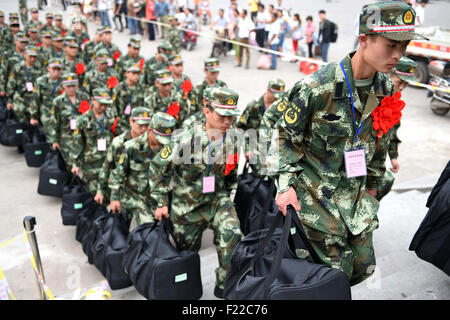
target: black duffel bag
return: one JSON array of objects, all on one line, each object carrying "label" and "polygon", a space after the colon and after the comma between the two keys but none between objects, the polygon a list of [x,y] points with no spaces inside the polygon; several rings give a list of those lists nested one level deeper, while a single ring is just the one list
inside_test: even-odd
[{"label": "black duffel bag", "polygon": [[129,276],[137,291],[146,298],[152,300],[190,300],[199,299],[202,295],[203,291],[200,270],[200,258],[197,252],[185,250],[178,251],[171,243],[168,235],[169,233],[176,242],[170,222],[167,219],[163,218],[162,222],[148,223],[143,224],[135,228],[128,237],[127,242],[127,249],[124,255],[123,262],[123,267],[125,271]]},{"label": "black duffel bag", "polygon": [[7,146],[18,146],[22,145],[22,139],[23,132],[27,129],[27,125],[24,123],[18,122],[13,111],[9,109],[6,113],[6,117],[4,120],[4,128],[0,135],[0,144]]},{"label": "black duffel bag", "polygon": [[109,216],[103,224],[97,222],[97,234],[95,242],[93,244],[93,261],[98,270],[104,275],[108,282],[111,289],[115,290],[125,288],[132,285],[130,278],[124,271],[122,266],[124,253],[127,247],[127,238],[129,234],[129,221],[125,213],[119,213],[115,214],[110,211]]},{"label": "black duffel bag", "polygon": [[93,245],[97,239],[99,233],[97,232],[98,228],[102,228],[106,221],[109,216],[107,209],[102,205],[97,205],[96,210],[90,221],[85,221],[87,222],[85,226],[86,228],[84,234],[81,239],[82,247],[83,251],[87,257],[90,264],[94,264],[93,257],[94,254],[93,249]]},{"label": "black duffel bag", "polygon": [[88,199],[92,198],[91,193],[87,189],[79,177],[75,175],[73,175],[71,180],[68,184],[64,186],[63,190],[62,199],[61,216],[63,225],[76,225],[78,218],[84,207]]},{"label": "black duffel bag", "polygon": [[101,212],[98,204],[92,199],[94,198],[89,198],[83,206],[82,210],[79,214],[76,226],[76,232],[75,237],[76,241],[82,243],[83,238],[91,228],[93,222],[96,218]]},{"label": "black duffel bag", "polygon": [[26,161],[28,167],[39,167],[43,164],[45,160],[46,154],[50,152],[50,147],[46,140],[45,134],[36,126],[32,126],[23,133],[23,145],[24,153]]},{"label": "black duffel bag", "polygon": [[38,193],[42,195],[52,196],[57,197],[62,197],[63,189],[69,179],[69,175],[66,169],[65,163],[59,151],[55,150],[50,152],[47,154],[44,162],[40,168],[40,172],[38,189]]},{"label": "black duffel bag", "polygon": [[302,227],[291,218],[297,213],[290,205],[282,229],[276,227],[283,217],[281,212],[270,228],[253,232],[240,241],[236,247],[231,260],[231,265],[226,277],[224,291],[225,298],[229,300],[351,300],[351,295],[349,279],[344,272],[321,264],[312,263],[305,259],[298,258],[288,244],[292,223],[293,222],[297,231],[291,237],[299,237],[296,242],[306,246],[312,257],[318,258],[303,231]]}]

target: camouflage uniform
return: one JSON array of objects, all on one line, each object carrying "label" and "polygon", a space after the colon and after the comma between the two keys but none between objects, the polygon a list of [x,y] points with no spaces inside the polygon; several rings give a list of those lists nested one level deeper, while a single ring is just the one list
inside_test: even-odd
[{"label": "camouflage uniform", "polygon": [[[278,165],[278,192],[283,193],[293,186],[302,209],[298,213],[310,241],[324,264],[343,270],[349,278],[352,285],[357,284],[373,274],[375,267],[375,258],[372,240],[373,230],[378,227],[377,211],[380,203],[365,190],[376,188],[385,171],[386,154],[392,130],[378,139],[378,132],[373,129],[372,112],[385,96],[393,94],[393,84],[386,74],[377,71],[369,84],[358,88],[353,77],[351,62],[352,53],[341,61],[343,68],[337,63],[331,63],[324,66],[318,71],[296,84],[289,95],[288,102],[282,117],[276,125],[279,129],[279,149],[270,151],[271,164]],[[414,26],[414,19],[409,20],[414,11],[404,3],[383,2],[369,5],[364,7],[360,17],[360,33],[370,34],[366,22],[376,8],[380,10],[382,29],[387,31],[379,35],[405,40],[410,39],[414,32],[390,32],[386,25],[404,25],[404,20]],[[344,152],[364,148],[367,174],[359,177],[347,178],[344,163]],[[353,95],[356,123],[352,111],[349,89],[343,69],[347,75]],[[355,126],[361,129],[358,135],[355,131]]]},{"label": "camouflage uniform", "polygon": [[[4,59],[0,67],[1,72],[0,83],[0,92],[7,92],[8,83],[10,79],[10,76],[13,70],[14,66],[18,65],[20,62],[24,61],[24,56],[15,49],[12,52],[12,49]],[[23,32],[19,32],[15,35],[14,39],[19,41],[28,43],[28,39]]]},{"label": "camouflage uniform", "polygon": [[[191,80],[186,74],[182,74],[180,79],[173,78],[174,79],[173,83],[173,87],[176,88],[177,92],[181,94],[183,99],[188,107],[188,111],[187,113],[189,117],[191,114],[190,110],[191,106],[191,101],[194,97],[193,96],[195,92],[193,89]],[[177,54],[170,56],[169,61],[171,66],[172,65],[178,65],[184,63],[183,59],[182,59],[181,55]],[[189,92],[188,89],[189,88],[183,89],[183,86],[187,84],[189,81],[191,88]],[[172,71],[172,77],[174,75]]]},{"label": "camouflage uniform", "polygon": [[[52,52],[52,46],[48,47],[48,48],[43,45],[45,44],[42,44],[38,49],[38,56],[39,62],[42,67],[47,67],[48,63],[51,58]],[[52,32],[50,31],[45,31],[41,32],[41,38],[52,38]]]},{"label": "camouflage uniform", "polygon": [[[94,57],[93,55],[92,59],[96,60],[96,56],[95,54],[101,50],[101,49],[105,49],[108,53],[109,59],[110,57],[109,66],[115,67],[116,64],[119,57],[121,56],[121,52],[119,48],[116,44],[112,43],[107,45],[103,42],[99,42],[94,48],[93,52],[94,52]],[[108,32],[111,32],[111,30],[108,26],[101,28],[100,33]],[[118,55],[117,59],[114,58],[115,54],[116,56]]]},{"label": "camouflage uniform", "polygon": [[[223,289],[224,282],[234,248],[241,238],[240,224],[229,196],[231,190],[237,187],[237,169],[232,170],[229,174],[225,176],[225,161],[237,151],[230,130],[224,138],[211,142],[206,132],[205,123],[202,126],[185,132],[178,136],[155,157],[150,166],[150,186],[152,199],[157,203],[159,208],[168,206],[169,181],[173,178],[172,200],[170,214],[170,218],[174,225],[175,236],[183,249],[198,251],[200,249],[202,233],[207,228],[214,230],[214,242],[216,246],[219,260],[219,266],[216,270],[216,288]],[[238,116],[237,106],[238,94],[231,90],[226,88],[216,88],[211,91],[208,103],[218,113],[225,116]],[[214,192],[203,193],[203,177],[215,177],[214,182],[215,188]],[[202,153],[194,152],[192,145],[201,145]],[[183,162],[177,157],[183,149]],[[222,109],[216,105],[227,105],[229,109]]]},{"label": "camouflage uniform", "polygon": [[[105,72],[100,72],[97,68],[87,71],[84,75],[84,80],[82,85],[86,92],[91,96],[92,96],[94,89],[107,86],[108,80],[112,77],[118,78],[118,75],[114,68],[108,67]],[[108,59],[108,54],[106,50],[101,50],[96,54],[97,58],[97,62],[104,63],[106,64]]]},{"label": "camouflage uniform", "polygon": [[[86,73],[89,69],[85,66],[84,65],[83,61],[78,55],[78,53],[75,57],[73,61],[69,61],[66,54],[64,54],[63,61],[63,73],[76,73],[80,84],[84,84],[84,81]],[[66,36],[64,42],[65,40],[65,46],[74,47],[78,48],[78,45],[74,37],[70,36]],[[78,73],[77,71],[77,67],[79,64],[83,64],[84,68],[85,69],[83,73]]]},{"label": "camouflage uniform", "polygon": [[[36,91],[35,98],[30,105],[30,117],[34,119],[39,119],[43,127],[45,132],[48,133],[49,126],[50,122],[53,100],[61,94],[63,90],[61,77],[54,81],[50,78],[49,74],[46,74],[36,79]],[[50,60],[49,67],[54,68],[62,68],[62,61],[58,58]]]},{"label": "camouflage uniform", "polygon": [[[113,107],[115,112],[119,119],[120,128],[124,129],[129,127],[129,123],[127,119],[135,106],[144,106],[144,101],[145,95],[141,87],[137,84],[132,87],[128,86],[126,79],[117,85],[112,91],[112,96],[114,103]],[[129,63],[126,70],[130,72],[140,72],[140,67],[136,64]]]},{"label": "camouflage uniform", "polygon": [[[52,49],[51,51],[50,58],[58,58],[63,59],[65,56],[64,48],[59,52],[58,53],[53,45],[52,44]],[[53,39],[52,37],[53,42],[65,41],[64,40],[64,36],[61,34],[53,34]]]},{"label": "camouflage uniform", "polygon": [[[180,30],[179,30],[177,25],[176,25],[169,28],[168,31],[167,41],[171,44],[172,47],[174,52],[178,54],[181,50],[181,39]],[[176,19],[172,16],[168,18],[170,23],[171,20]]]},{"label": "camouflage uniform", "polygon": [[[41,36],[43,34],[41,33],[48,31],[52,32],[56,32],[56,31],[53,26],[53,20],[52,21],[52,25],[48,25],[47,23],[43,25],[40,31]],[[51,13],[47,13],[46,16],[46,20],[47,18],[51,18],[53,19],[53,14]]]},{"label": "camouflage uniform", "polygon": [[[147,91],[146,96],[144,100],[144,106],[150,109],[152,113],[161,112],[169,113],[169,106],[173,105],[174,103],[178,103],[179,107],[179,111],[178,115],[172,114],[177,120],[177,127],[179,128],[184,120],[186,116],[187,107],[184,101],[179,93],[172,87],[170,94],[166,97],[162,97],[157,89],[149,91]],[[156,81],[162,84],[173,83],[173,79],[169,70],[160,70],[156,73],[157,77]]]},{"label": "camouflage uniform", "polygon": [[[72,168],[77,167],[81,169],[83,173],[82,179],[88,187],[88,190],[95,196],[98,186],[98,176],[101,169],[106,158],[107,148],[114,138],[114,125],[116,123],[116,118],[112,110],[106,109],[101,119],[96,119],[92,108],[77,119],[77,127],[73,133],[73,142],[70,154],[70,160],[72,164]],[[106,88],[98,88],[94,90],[94,98],[102,104],[111,104],[112,101]],[[106,139],[106,149],[103,151],[98,150],[98,139]]]},{"label": "camouflage uniform", "polygon": [[[129,217],[135,216],[138,225],[148,222],[154,222],[154,213],[158,204],[150,197],[149,172],[150,162],[160,151],[162,146],[170,143],[170,135],[174,128],[176,123],[174,118],[167,114],[159,112],[152,116],[149,130],[140,136],[125,143],[124,149],[116,168],[111,174],[111,200],[121,201],[121,208],[124,207]],[[141,124],[146,124],[150,122],[150,117],[149,110],[142,112],[141,108],[135,108],[133,114],[139,109],[138,117]],[[151,129],[161,146],[152,149],[148,141],[148,134]]]},{"label": "camouflage uniform", "polygon": [[[94,38],[93,40],[91,40],[81,44],[80,47],[85,65],[89,65],[95,55],[95,47],[101,42],[95,42]],[[95,33],[98,34],[101,30],[101,28],[98,28]]]},{"label": "camouflage uniform", "polygon": [[[9,76],[9,80],[7,85],[8,101],[12,101],[14,105],[14,111],[18,121],[28,123],[30,119],[30,113],[29,102],[34,99],[36,92],[36,79],[42,75],[42,71],[35,63],[30,67],[27,66],[25,61],[21,61],[20,63],[14,66]],[[34,46],[28,46],[26,50],[26,54],[36,56],[37,58],[37,48]],[[31,83],[30,87],[27,87],[27,83]]]},{"label": "camouflage uniform", "polygon": [[[144,67],[143,65],[145,61],[145,59],[140,55],[134,58],[130,57],[128,53],[127,54],[119,58],[116,65],[117,72],[119,76],[119,80],[122,81],[125,79],[125,73],[130,63],[137,64],[140,66],[142,63],[142,68]],[[140,49],[141,45],[140,38],[135,36],[131,36],[128,46],[132,46],[136,48]]]},{"label": "camouflage uniform", "polygon": [[[49,144],[58,143],[60,144],[60,151],[62,156],[65,161],[68,168],[71,168],[71,164],[69,155],[70,151],[73,146],[73,131],[76,129],[71,129],[70,124],[71,119],[77,119],[81,114],[79,107],[83,100],[84,101],[89,102],[89,96],[79,89],[78,88],[74,105],[65,92],[57,97],[53,100],[47,136],[47,141]],[[62,84],[65,86],[76,85],[78,81],[76,74],[71,73],[64,75]]]},{"label": "camouflage uniform", "polygon": [[144,62],[143,74],[142,83],[146,86],[153,86],[156,79],[156,72],[160,70],[168,68],[169,62],[168,57],[170,57],[172,50],[172,46],[166,41],[159,43],[157,50],[160,55],[161,54],[163,58],[163,62],[157,62],[156,55],[152,57]]},{"label": "camouflage uniform", "polygon": [[28,21],[28,13],[27,4],[27,0],[19,0],[19,9],[20,17],[22,24],[22,25],[26,26]]}]

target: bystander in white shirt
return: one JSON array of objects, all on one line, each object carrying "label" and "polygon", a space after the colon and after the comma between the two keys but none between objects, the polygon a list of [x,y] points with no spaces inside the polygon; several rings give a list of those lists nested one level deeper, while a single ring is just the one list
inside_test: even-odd
[{"label": "bystander in white shirt", "polygon": [[249,38],[249,34],[251,30],[255,29],[255,26],[253,22],[248,15],[247,15],[245,19],[239,18],[238,26],[239,32],[238,31],[238,36],[240,39],[245,38]]}]

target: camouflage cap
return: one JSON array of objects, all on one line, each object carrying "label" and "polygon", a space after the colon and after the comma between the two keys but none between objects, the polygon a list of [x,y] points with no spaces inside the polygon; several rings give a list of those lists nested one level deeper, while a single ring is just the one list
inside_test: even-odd
[{"label": "camouflage cap", "polygon": [[163,53],[167,54],[165,55],[170,55],[172,53],[173,49],[172,45],[167,41],[163,41],[158,45],[158,49],[164,50],[163,51]]},{"label": "camouflage cap", "polygon": [[13,12],[9,13],[9,19],[15,18],[18,19],[19,17],[18,13],[16,12]]},{"label": "camouflage cap", "polygon": [[359,34],[378,34],[386,38],[396,41],[419,39],[429,40],[427,38],[416,33],[415,32],[415,25],[416,11],[410,6],[404,2],[384,1],[363,6],[360,16]]},{"label": "camouflage cap", "polygon": [[402,57],[399,61],[397,65],[393,68],[391,72],[393,74],[397,76],[401,79],[407,82],[414,81],[416,81],[414,74],[416,66],[417,65],[415,61],[406,57]]},{"label": "camouflage cap", "polygon": [[27,42],[28,44],[29,40],[28,37],[26,37],[25,33],[21,31],[19,31],[19,33],[18,31],[14,37],[14,40],[16,40],[20,42]]},{"label": "camouflage cap", "polygon": [[36,56],[37,58],[38,54],[38,48],[36,46],[32,45],[28,45],[27,47],[26,45],[25,52],[26,54],[32,56]]},{"label": "camouflage cap", "polygon": [[55,20],[62,20],[62,14],[55,14],[54,17]]},{"label": "camouflage cap", "polygon": [[51,30],[46,30],[42,32],[41,33],[41,39],[42,37],[47,38],[52,38],[53,35]]},{"label": "camouflage cap", "polygon": [[176,54],[171,56],[170,56],[169,60],[170,64],[175,65],[182,64],[183,62],[183,60],[180,54]]},{"label": "camouflage cap", "polygon": [[239,97],[239,94],[235,91],[231,89],[224,87],[216,87],[204,92],[206,93],[207,106],[211,107],[219,114],[223,116],[234,116],[234,117],[239,115],[239,111],[237,105]]},{"label": "camouflage cap", "polygon": [[141,48],[141,38],[137,36],[133,35],[134,36],[131,36],[130,40],[129,45],[133,46],[135,48],[139,48],[137,49]]},{"label": "camouflage cap", "polygon": [[71,36],[66,36],[64,39],[64,45],[67,46],[75,48],[75,47],[78,48],[78,44],[75,37]]},{"label": "camouflage cap", "polygon": [[59,58],[51,58],[49,61],[48,66],[52,68],[60,68],[62,69],[63,67],[63,63],[61,59]]},{"label": "camouflage cap", "polygon": [[285,82],[279,78],[274,78],[276,79],[271,79],[269,82],[268,87],[276,99],[278,99],[282,98],[285,94]]},{"label": "camouflage cap", "polygon": [[10,26],[17,25],[19,25],[20,27],[20,23],[18,18],[14,17],[9,17]]},{"label": "camouflage cap", "polygon": [[38,9],[36,7],[32,7],[30,10],[31,13],[38,13]]},{"label": "camouflage cap", "polygon": [[156,72],[156,79],[159,83],[163,84],[172,83],[173,81],[173,79],[170,71],[166,69],[161,69]]},{"label": "camouflage cap", "polygon": [[113,102],[112,98],[111,98],[109,90],[106,88],[97,88],[93,90],[93,94],[92,97],[101,104],[112,104]]},{"label": "camouflage cap", "polygon": [[211,72],[216,72],[220,71],[220,67],[219,60],[216,58],[209,58],[204,61],[204,63],[205,69]]},{"label": "camouflage cap", "polygon": [[72,24],[78,23],[76,22],[82,23],[82,21],[81,17],[77,16],[72,19]]},{"label": "camouflage cap", "polygon": [[151,121],[150,126],[156,138],[162,145],[166,145],[170,143],[173,132],[176,128],[176,121],[174,117],[166,113],[162,112],[158,112],[153,115]]},{"label": "camouflage cap", "polygon": [[78,79],[77,74],[73,73],[67,73],[62,76],[62,84],[65,86],[74,86],[78,84]]},{"label": "camouflage cap", "polygon": [[53,20],[53,13],[49,12],[47,13],[46,14],[46,18],[52,18]]},{"label": "camouflage cap", "polygon": [[32,23],[34,24],[30,24],[28,27],[28,32],[37,33],[39,32],[39,25]]},{"label": "camouflage cap", "polygon": [[64,41],[64,36],[60,33],[55,33],[54,31],[53,36],[53,41]]},{"label": "camouflage cap", "polygon": [[138,123],[143,125],[150,124],[151,118],[152,120],[151,114],[151,110],[147,108],[143,107],[134,107],[131,112],[131,116],[132,120]]},{"label": "camouflage cap", "polygon": [[140,64],[132,61],[130,61],[126,63],[126,72],[141,72],[141,70],[139,65]]},{"label": "camouflage cap", "polygon": [[102,61],[103,63],[107,63],[110,57],[109,58],[108,51],[105,49],[100,49],[100,50],[96,52],[96,58],[98,61]]},{"label": "camouflage cap", "polygon": [[110,27],[109,26],[105,26],[103,27],[102,27],[98,30],[100,34],[107,33],[105,32],[109,32],[111,33],[112,31]]}]

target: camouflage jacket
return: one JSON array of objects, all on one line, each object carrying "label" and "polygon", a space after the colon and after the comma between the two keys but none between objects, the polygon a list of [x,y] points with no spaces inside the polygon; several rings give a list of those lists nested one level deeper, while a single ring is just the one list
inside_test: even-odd
[{"label": "camouflage jacket", "polygon": [[96,171],[99,172],[106,158],[107,150],[103,151],[98,151],[98,140],[102,138],[106,140],[106,148],[108,148],[114,137],[113,128],[116,116],[107,108],[102,118],[96,119],[92,109],[77,118],[77,127],[73,133],[73,144],[70,153],[70,159],[73,167],[80,167],[85,173],[88,168],[95,168]]},{"label": "camouflage jacket", "polygon": [[50,31],[56,33],[57,33],[57,31],[53,26],[49,26],[47,24],[43,25],[41,29],[40,30],[39,36],[40,35],[44,32],[46,31]]},{"label": "camouflage jacket", "polygon": [[182,129],[187,130],[189,130],[193,128],[196,122],[202,122],[202,124],[205,120],[203,109],[193,114],[183,121],[182,125]]},{"label": "camouflage jacket", "polygon": [[38,49],[39,54],[38,57],[38,61],[39,61],[41,66],[43,67],[47,67],[49,61],[52,55],[52,47],[47,48],[42,45]]},{"label": "camouflage jacket", "polygon": [[63,59],[65,57],[65,53],[63,49],[61,52],[57,52],[54,47],[52,47],[50,56],[48,60],[50,60],[52,58],[58,58]]},{"label": "camouflage jacket", "polygon": [[[125,81],[121,81],[112,91],[112,98],[114,102],[112,106],[116,114],[119,118],[120,127],[124,130],[129,127],[129,118],[131,114],[131,110],[135,107],[140,106],[144,106],[144,101],[145,95],[141,87],[137,85],[133,87],[129,87]],[[130,114],[125,114],[128,105],[130,105]]]},{"label": "camouflage jacket", "polygon": [[255,129],[255,130],[259,128],[262,120],[263,115],[266,109],[264,102],[264,96],[261,96],[258,100],[254,99],[247,105],[242,114],[236,126],[244,130],[251,129]]},{"label": "camouflage jacket", "polygon": [[49,73],[40,77],[36,81],[36,93],[34,98],[30,105],[30,117],[36,119],[40,119],[41,122],[45,130],[48,125],[50,120],[52,107],[53,99],[59,96],[63,90],[61,78],[53,82],[49,76]]},{"label": "camouflage jacket", "polygon": [[99,44],[92,40],[90,41],[89,41],[80,45],[82,52],[83,59],[86,66],[89,65],[93,58],[95,54],[95,47]]},{"label": "camouflage jacket", "polygon": [[191,100],[191,102],[192,114],[202,110],[203,108],[203,94],[205,89],[209,87],[211,88],[216,87],[227,87],[226,83],[220,80],[217,80],[215,84],[213,86],[209,86],[205,79],[202,82],[195,87],[195,91]]},{"label": "camouflage jacket", "polygon": [[[378,201],[366,192],[366,188],[376,188],[385,171],[385,161],[390,134],[384,135],[379,139],[379,148],[377,144],[377,132],[373,128],[373,119],[371,115],[384,96],[393,94],[393,84],[386,74],[376,73],[370,87],[365,105],[361,103],[352,78],[351,54],[342,59],[352,90],[358,127],[363,123],[362,129],[355,144],[355,127],[348,89],[344,75],[339,63],[331,63],[296,84],[289,95],[288,102],[282,117],[276,125],[279,129],[279,148],[270,148],[270,170],[278,180],[278,193],[284,193],[291,185],[296,191],[301,207],[300,216],[304,224],[317,230],[342,237],[346,237],[346,226],[353,235],[360,234],[372,221],[377,219],[376,215],[379,205]],[[365,148],[365,156],[367,167],[367,175],[355,178],[347,178],[344,162],[344,152],[353,148]]]},{"label": "camouflage jacket", "polygon": [[98,68],[87,71],[84,75],[84,79],[82,85],[86,92],[92,97],[93,90],[100,87],[107,87],[107,83],[110,77],[114,77],[118,78],[118,75],[114,68],[110,67],[104,72],[98,72]]},{"label": "camouflage jacket", "polygon": [[131,58],[128,54],[124,56],[119,58],[117,63],[116,65],[116,69],[119,76],[119,80],[122,81],[126,79],[125,75],[126,69],[127,64],[131,61],[139,65],[141,59],[145,59],[143,57],[139,55],[139,56],[135,58]]},{"label": "camouflage jacket", "polygon": [[168,30],[167,41],[171,44],[173,49],[177,54],[180,53],[181,47],[181,41],[180,32],[177,26],[173,26]]},{"label": "camouflage jacket", "polygon": [[[106,45],[102,42],[99,42],[95,47],[94,46],[92,59],[95,63],[96,58],[96,54],[99,50],[104,49],[108,52],[108,56],[112,59],[112,67],[115,67],[116,64],[121,55],[121,52],[119,48],[116,44],[112,43],[108,46]],[[117,51],[119,54],[119,56],[116,61],[114,58],[113,58]]]},{"label": "camouflage jacket", "polygon": [[84,30],[82,30],[81,34],[78,35],[73,31],[69,34],[74,37],[79,46],[84,43],[90,40],[89,34]]},{"label": "camouflage jacket", "polygon": [[0,66],[0,91],[2,92],[6,92],[11,73],[13,69],[14,66],[19,64],[20,62],[24,61],[24,55],[19,53],[15,50],[8,52],[8,55],[3,58],[2,57],[2,62]]},{"label": "camouflage jacket", "polygon": [[110,179],[111,173],[116,167],[121,154],[122,154],[125,142],[132,139],[130,130],[126,130],[125,132],[114,138],[111,144],[107,149],[106,158],[100,171],[98,177],[98,182],[97,193],[103,195],[107,195],[109,191],[109,185],[113,182]]},{"label": "camouflage jacket", "polygon": [[[157,155],[161,148],[154,150],[151,149],[148,142],[148,134],[147,132],[134,139],[127,141],[124,146],[122,154],[121,154],[115,170],[111,171],[111,181],[110,185],[111,193],[111,200],[115,200],[120,201],[125,194],[129,196],[138,198],[148,204],[151,203],[149,183],[149,168],[153,158]],[[155,203],[152,207],[156,207]]]},{"label": "camouflage jacket", "polygon": [[[26,104],[35,97],[36,90],[36,79],[42,75],[42,69],[35,65],[32,67],[27,67],[24,60],[14,66],[10,74],[7,86],[8,98],[9,100]],[[27,90],[26,82],[31,82],[33,87],[32,91]]]},{"label": "camouflage jacket", "polygon": [[4,57],[8,51],[14,50],[14,37],[11,30],[8,26],[4,26],[0,32],[0,48],[2,57]]},{"label": "camouflage jacket", "polygon": [[[237,188],[237,166],[225,177],[225,165],[228,155],[232,155],[237,152],[237,146],[233,141],[233,135],[230,129],[225,138],[218,141],[213,141],[210,146],[206,130],[205,123],[173,138],[170,144],[164,147],[152,161],[150,167],[150,187],[152,199],[161,207],[168,205],[169,182],[173,177],[173,186],[172,203],[178,207],[183,207],[183,213],[188,213],[201,206],[209,205],[222,195],[229,195],[232,189]],[[203,193],[203,177],[215,176],[215,192]],[[203,152],[193,152],[198,149]],[[208,156],[211,149],[211,158]]]},{"label": "camouflage jacket", "polygon": [[156,73],[157,71],[162,69],[166,69],[169,65],[168,61],[166,62],[158,62],[155,57],[156,56],[154,56],[144,62],[144,66],[142,72],[141,81],[143,85],[147,87],[151,86],[155,86],[154,85],[156,78]]},{"label": "camouflage jacket", "polygon": [[392,129],[392,136],[390,142],[389,140],[388,154],[390,159],[397,159],[399,155],[398,152],[398,147],[401,142],[401,141],[398,137],[397,133],[399,128],[400,128],[401,123],[399,122],[398,124],[394,125],[394,127]]},{"label": "camouflage jacket", "polygon": [[174,117],[177,119],[177,128],[181,127],[181,123],[185,120],[188,107],[185,102],[175,88],[172,87],[172,91],[168,97],[162,98],[157,90],[152,90],[147,96],[144,100],[144,107],[149,108],[152,112],[152,114],[158,112],[168,112],[168,107],[177,102],[180,107],[179,115]]},{"label": "camouflage jacket", "polygon": [[[187,75],[183,74],[182,75],[180,79],[175,79],[174,77],[173,86],[186,102],[186,104],[189,104],[189,109],[191,108],[191,100],[195,97],[193,97],[195,92],[194,88],[190,89],[192,90],[186,94],[185,93],[182,88],[184,82],[186,81],[190,81],[192,85],[192,81]],[[191,114],[190,110],[188,113],[188,115],[194,114],[193,109]]]}]

